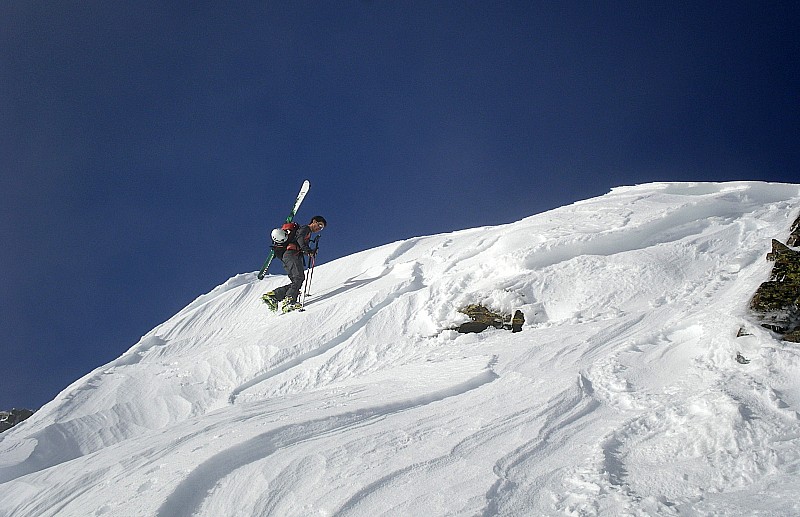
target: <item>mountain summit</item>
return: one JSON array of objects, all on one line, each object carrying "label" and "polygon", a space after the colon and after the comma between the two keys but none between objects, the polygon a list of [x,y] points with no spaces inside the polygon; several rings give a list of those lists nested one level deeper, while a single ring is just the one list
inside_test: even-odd
[{"label": "mountain summit", "polygon": [[[236,275],[147,334],[119,358],[75,382],[23,423],[0,436],[0,516],[277,516],[708,515],[800,515],[800,352],[751,319],[747,305],[759,285],[769,277],[771,264],[764,259],[773,238],[785,239],[800,206],[800,185],[732,182],[728,183],[663,183],[617,188],[608,194],[506,224],[395,242],[317,266],[306,311],[275,316],[259,301],[262,294],[286,281],[283,276]],[[463,334],[452,330],[470,319],[460,310],[475,304],[500,314],[524,314],[521,333],[489,327],[482,333]]]}]

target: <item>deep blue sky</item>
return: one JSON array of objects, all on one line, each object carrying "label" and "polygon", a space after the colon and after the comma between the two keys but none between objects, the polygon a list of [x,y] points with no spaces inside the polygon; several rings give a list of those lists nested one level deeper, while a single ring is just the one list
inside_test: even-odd
[{"label": "deep blue sky", "polygon": [[186,2],[141,0],[136,2],[5,2],[0,15],[0,245],[0,355],[4,362],[0,409],[41,406],[74,380],[123,353],[143,335],[197,297],[236,274],[258,270],[267,253],[267,232],[282,220],[304,178],[313,184],[298,219],[305,221],[318,212],[328,218],[319,260],[325,261],[396,240],[476,226],[501,224],[606,192],[614,186],[655,181],[798,180],[800,9],[797,2],[542,2],[416,1]]}]

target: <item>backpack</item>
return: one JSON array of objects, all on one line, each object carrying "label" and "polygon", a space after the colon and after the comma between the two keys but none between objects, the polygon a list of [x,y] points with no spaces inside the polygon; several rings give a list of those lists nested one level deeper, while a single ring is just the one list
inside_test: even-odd
[{"label": "backpack", "polygon": [[273,242],[272,248],[275,250],[275,254],[280,258],[287,249],[297,249],[296,238],[297,229],[299,228],[299,224],[294,222],[286,222],[279,228],[274,229],[271,234]]}]

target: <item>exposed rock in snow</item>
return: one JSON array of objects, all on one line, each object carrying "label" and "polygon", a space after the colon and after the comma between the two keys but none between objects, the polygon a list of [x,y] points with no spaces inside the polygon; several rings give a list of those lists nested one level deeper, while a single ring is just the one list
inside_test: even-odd
[{"label": "exposed rock in snow", "polygon": [[800,246],[800,216],[794,221],[791,229],[790,235],[787,241],[787,245],[791,247]]},{"label": "exposed rock in snow", "polygon": [[513,332],[520,332],[525,322],[524,314],[520,310],[516,310],[513,314],[506,315],[497,313],[479,304],[471,304],[457,311],[470,317],[471,321],[463,323],[453,329],[461,333],[478,333],[490,328],[511,330]]},{"label": "exposed rock in snow", "polygon": [[761,284],[758,288],[750,303],[751,308],[762,321],[763,326],[783,335],[783,340],[800,342],[800,252],[794,250],[773,238],[772,243],[772,251],[767,255],[767,259],[774,262],[769,280]]},{"label": "exposed rock in snow", "polygon": [[20,423],[30,417],[33,413],[33,411],[26,409],[17,409],[15,408],[9,411],[0,411],[0,432],[3,432]]}]

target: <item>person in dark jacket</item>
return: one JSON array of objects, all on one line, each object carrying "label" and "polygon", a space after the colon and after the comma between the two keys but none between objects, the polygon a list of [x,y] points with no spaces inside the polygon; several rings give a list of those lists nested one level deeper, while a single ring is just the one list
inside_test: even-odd
[{"label": "person in dark jacket", "polygon": [[297,230],[294,242],[288,243],[285,250],[280,258],[289,277],[290,283],[280,287],[263,295],[262,299],[273,311],[277,311],[279,303],[283,302],[281,306],[282,312],[289,312],[303,307],[297,300],[305,278],[304,255],[313,255],[317,252],[310,247],[311,234],[323,231],[327,223],[324,217],[318,215],[313,217],[308,225],[300,226]]}]

